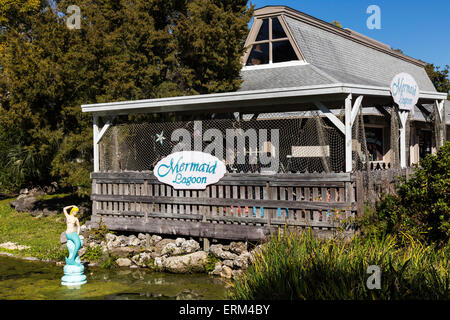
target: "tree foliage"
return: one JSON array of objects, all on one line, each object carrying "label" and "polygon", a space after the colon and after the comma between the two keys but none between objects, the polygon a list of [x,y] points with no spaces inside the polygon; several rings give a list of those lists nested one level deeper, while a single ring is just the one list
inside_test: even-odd
[{"label": "tree foliage", "polygon": [[[82,114],[80,105],[84,104],[230,91],[238,89],[241,82],[238,78],[248,25],[253,9],[243,0],[99,0],[55,1],[19,0],[0,0],[0,16],[2,27],[0,41],[0,189],[15,189],[28,184],[42,184],[54,179],[67,186],[77,186],[80,192],[89,192],[89,173],[92,169],[92,121],[90,115]],[[81,29],[68,29],[65,22],[68,16],[67,7],[74,4],[81,9]]]},{"label": "tree foliage", "polygon": [[[434,66],[434,64],[430,64],[426,65],[425,69],[430,79],[435,87],[437,91],[447,93],[449,96],[450,92],[450,88],[449,71],[450,66],[446,65],[444,69],[443,70],[438,66]],[[447,98],[450,99],[450,96]]]},{"label": "tree foliage", "polygon": [[399,234],[404,233],[412,235],[417,239],[421,239],[430,242],[440,242],[447,243],[450,238],[450,142],[446,142],[446,144],[439,149],[436,155],[427,155],[420,163],[421,167],[416,169],[413,176],[408,180],[403,182],[397,189],[397,195],[388,195],[382,200],[377,209],[377,214],[366,216],[365,229],[374,231],[381,234]]}]

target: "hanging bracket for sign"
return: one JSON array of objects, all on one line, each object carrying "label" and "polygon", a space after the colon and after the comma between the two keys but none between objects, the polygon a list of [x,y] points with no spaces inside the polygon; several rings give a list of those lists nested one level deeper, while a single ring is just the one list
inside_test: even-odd
[{"label": "hanging bracket for sign", "polygon": [[390,87],[390,91],[394,101],[398,106],[400,110],[414,111],[414,107],[417,103],[419,98],[419,88],[414,78],[410,74],[406,73],[400,73],[393,77]]}]

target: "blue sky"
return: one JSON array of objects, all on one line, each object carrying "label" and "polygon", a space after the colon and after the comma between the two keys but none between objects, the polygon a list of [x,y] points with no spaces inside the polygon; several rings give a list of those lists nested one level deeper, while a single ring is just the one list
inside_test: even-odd
[{"label": "blue sky", "polygon": [[[268,5],[285,5],[325,21],[330,22],[337,19],[344,26],[389,45],[395,49],[402,49],[405,54],[417,59],[443,67],[447,64],[450,65],[450,1],[446,0],[388,0],[384,1],[378,0],[367,1],[361,0],[249,0],[257,8]],[[367,28],[366,22],[370,15],[365,12],[370,5],[378,5],[381,10],[381,29],[371,30]]]}]

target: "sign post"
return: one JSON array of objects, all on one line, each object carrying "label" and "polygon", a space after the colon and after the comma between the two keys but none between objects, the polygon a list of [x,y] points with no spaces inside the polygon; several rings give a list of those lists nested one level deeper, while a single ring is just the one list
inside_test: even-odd
[{"label": "sign post", "polygon": [[419,88],[414,78],[410,74],[406,73],[398,73],[393,79],[390,86],[391,94],[395,103],[398,105],[398,112],[400,120],[400,162],[401,168],[406,168],[406,123],[409,112],[414,111],[414,107],[418,101],[419,95]]}]

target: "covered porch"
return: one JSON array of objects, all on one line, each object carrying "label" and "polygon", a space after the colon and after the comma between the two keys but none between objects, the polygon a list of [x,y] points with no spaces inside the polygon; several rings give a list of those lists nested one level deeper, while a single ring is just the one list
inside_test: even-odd
[{"label": "covered porch", "polygon": [[[328,235],[334,233],[343,220],[362,213],[364,203],[386,189],[382,184],[390,184],[399,175],[408,175],[412,164],[410,130],[414,115],[397,109],[394,105],[389,88],[339,83],[334,84],[271,89],[87,105],[82,106],[83,112],[92,112],[94,121],[94,171],[91,175],[93,208],[92,223],[101,221],[113,230],[147,232],[206,238],[241,240],[260,240],[284,224],[309,229]],[[175,132],[181,127],[192,134],[189,143],[181,146],[183,150],[199,150],[213,153],[227,164],[227,174],[216,184],[210,185],[204,190],[177,190],[157,180],[152,171],[154,163],[180,147],[180,138]],[[418,106],[433,105],[436,149],[445,142],[445,130],[444,93],[420,91]],[[368,148],[365,128],[376,128],[376,122],[390,129],[384,133],[390,144],[384,147],[382,160],[373,157],[377,152]],[[226,136],[228,129],[235,133],[232,148],[234,155],[228,156],[229,149],[222,138],[223,148],[216,148],[217,142],[213,138]],[[267,138],[254,149],[251,144],[251,130],[256,131],[258,141],[264,131]]]}]

